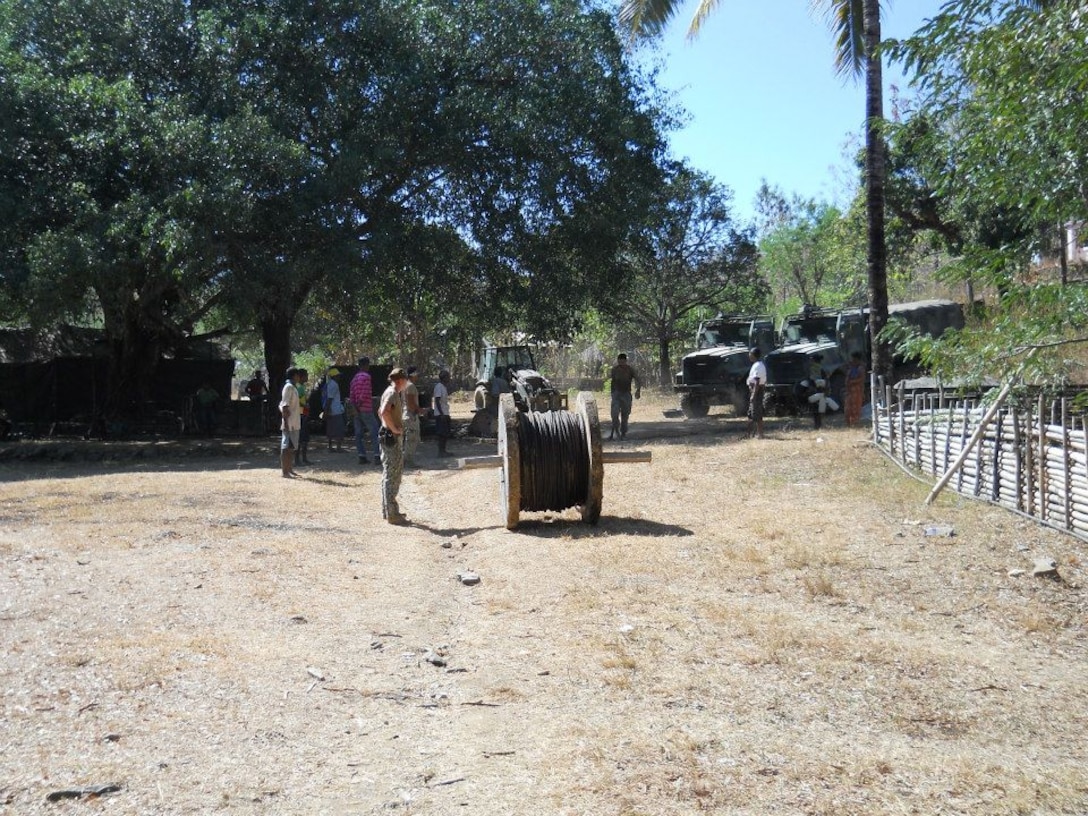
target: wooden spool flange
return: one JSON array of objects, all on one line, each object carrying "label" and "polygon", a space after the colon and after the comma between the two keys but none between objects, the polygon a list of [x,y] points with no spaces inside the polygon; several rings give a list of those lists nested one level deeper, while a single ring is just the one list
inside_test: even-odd
[{"label": "wooden spool flange", "polygon": [[521,462],[519,438],[520,413],[516,408],[512,394],[501,394],[499,403],[498,426],[498,454],[502,461],[500,478],[506,529],[515,529],[518,523],[521,501]]},{"label": "wooden spool flange", "polygon": [[589,475],[586,498],[580,510],[583,521],[593,524],[598,522],[601,512],[603,497],[604,465],[602,454],[602,441],[596,401],[593,395],[587,392],[579,392],[576,403],[576,413],[580,415],[586,438],[589,459],[588,466]]}]

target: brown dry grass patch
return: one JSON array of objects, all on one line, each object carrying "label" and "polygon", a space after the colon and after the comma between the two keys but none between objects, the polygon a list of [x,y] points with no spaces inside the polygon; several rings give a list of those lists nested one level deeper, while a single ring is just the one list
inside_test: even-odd
[{"label": "brown dry grass patch", "polygon": [[[124,790],[98,803],[112,814],[205,813],[662,814],[1080,814],[1088,811],[1084,707],[1088,695],[1084,545],[993,508],[950,496],[923,509],[926,490],[868,448],[861,432],[772,422],[767,441],[744,440],[738,421],[716,414],[694,423],[661,418],[667,400],[642,399],[626,447],[653,449],[654,464],[608,468],[601,524],[586,528],[574,512],[530,514],[516,533],[500,526],[495,472],[448,472],[426,449],[421,469],[407,476],[401,499],[417,525],[397,530],[381,523],[377,471],[317,449],[318,464],[295,482],[278,478],[271,454],[209,460],[12,465],[0,467],[0,632],[5,650],[0,701],[0,811],[22,814],[59,812],[44,796],[58,789],[117,782]],[[1008,576],[1043,553],[1060,562],[1062,582]],[[934,542],[922,533],[932,523],[954,525],[957,537]],[[483,576],[476,588],[455,580],[467,568]],[[428,650],[444,655],[445,667],[426,661]],[[463,454],[488,452],[459,441]]]}]

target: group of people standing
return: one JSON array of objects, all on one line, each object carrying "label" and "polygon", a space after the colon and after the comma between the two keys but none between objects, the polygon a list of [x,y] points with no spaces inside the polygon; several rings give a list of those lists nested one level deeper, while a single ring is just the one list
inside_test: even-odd
[{"label": "group of people standing", "polygon": [[[800,398],[805,400],[812,410],[815,430],[821,428],[824,414],[829,410],[834,411],[840,407],[829,393],[828,372],[822,367],[822,355],[814,355],[811,360],[808,377],[800,382]],[[749,357],[751,364],[747,381],[749,392],[748,410],[749,436],[763,438],[764,399],[768,376],[766,365],[762,360],[761,350],[757,347],[750,350]],[[866,370],[860,353],[854,352],[844,372],[845,389],[844,410],[846,427],[856,426],[860,421],[864,400]]]},{"label": "group of people standing", "polygon": [[441,371],[433,395],[433,409],[421,406],[417,384],[419,373],[417,367],[395,368],[389,374],[389,382],[375,409],[373,381],[368,356],[358,359],[358,370],[350,383],[346,404],[337,383],[338,369],[330,367],[321,386],[308,400],[306,388],[307,373],[303,368],[290,367],[281,394],[281,472],[286,479],[294,476],[296,459],[307,464],[307,408],[312,411],[314,399],[320,399],[320,408],[325,420],[330,451],[341,451],[346,433],[346,418],[350,409],[359,464],[380,463],[382,467],[382,497],[383,515],[391,524],[406,524],[408,519],[400,512],[397,499],[405,465],[413,462],[421,436],[420,418],[432,410],[436,424],[439,456],[448,456],[447,445],[451,430],[449,395],[450,374],[446,369]]}]

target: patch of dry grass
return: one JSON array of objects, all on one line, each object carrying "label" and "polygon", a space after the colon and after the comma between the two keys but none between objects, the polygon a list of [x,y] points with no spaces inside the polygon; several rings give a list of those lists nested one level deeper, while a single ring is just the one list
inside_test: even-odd
[{"label": "patch of dry grass", "polygon": [[[745,440],[735,420],[715,415],[693,423],[660,418],[670,400],[643,397],[625,447],[651,447],[654,464],[609,467],[601,523],[588,529],[573,512],[528,515],[522,530],[507,532],[498,519],[493,474],[441,471],[425,449],[423,469],[406,477],[402,503],[417,526],[399,530],[380,523],[377,473],[328,456],[299,481],[279,480],[274,468],[137,466],[27,466],[0,487],[1,632],[8,657],[2,666],[0,800],[19,814],[53,813],[44,795],[55,788],[122,780],[125,791],[107,801],[114,813],[380,813],[391,812],[554,814],[812,813],[1080,814],[1088,811],[1088,761],[1080,702],[1087,698],[1083,545],[978,504],[950,497],[923,511],[924,490],[872,452],[858,433],[770,424],[769,440]],[[1009,577],[1009,570],[1043,551],[1061,564],[1062,583]],[[927,523],[952,523],[957,537],[936,543],[921,534]],[[471,589],[454,579],[467,568],[484,579]],[[448,665],[436,667],[422,656],[440,645]]]}]

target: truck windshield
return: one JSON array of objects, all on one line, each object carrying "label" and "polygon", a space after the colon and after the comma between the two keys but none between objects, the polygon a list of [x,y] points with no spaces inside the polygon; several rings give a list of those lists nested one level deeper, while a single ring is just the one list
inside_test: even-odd
[{"label": "truck windshield", "polygon": [[799,318],[790,320],[786,325],[783,332],[785,341],[792,344],[806,342],[834,341],[836,337],[837,323],[837,316],[832,315],[827,317]]},{"label": "truck windshield", "polygon": [[504,371],[510,369],[514,370],[531,369],[535,368],[530,350],[526,347],[517,347],[515,348],[503,348],[497,350],[496,361],[496,365],[502,368]]},{"label": "truck windshield", "polygon": [[705,324],[700,334],[698,344],[700,348],[728,345],[736,345],[747,346],[749,342],[750,324],[746,322],[734,323],[715,323]]}]

